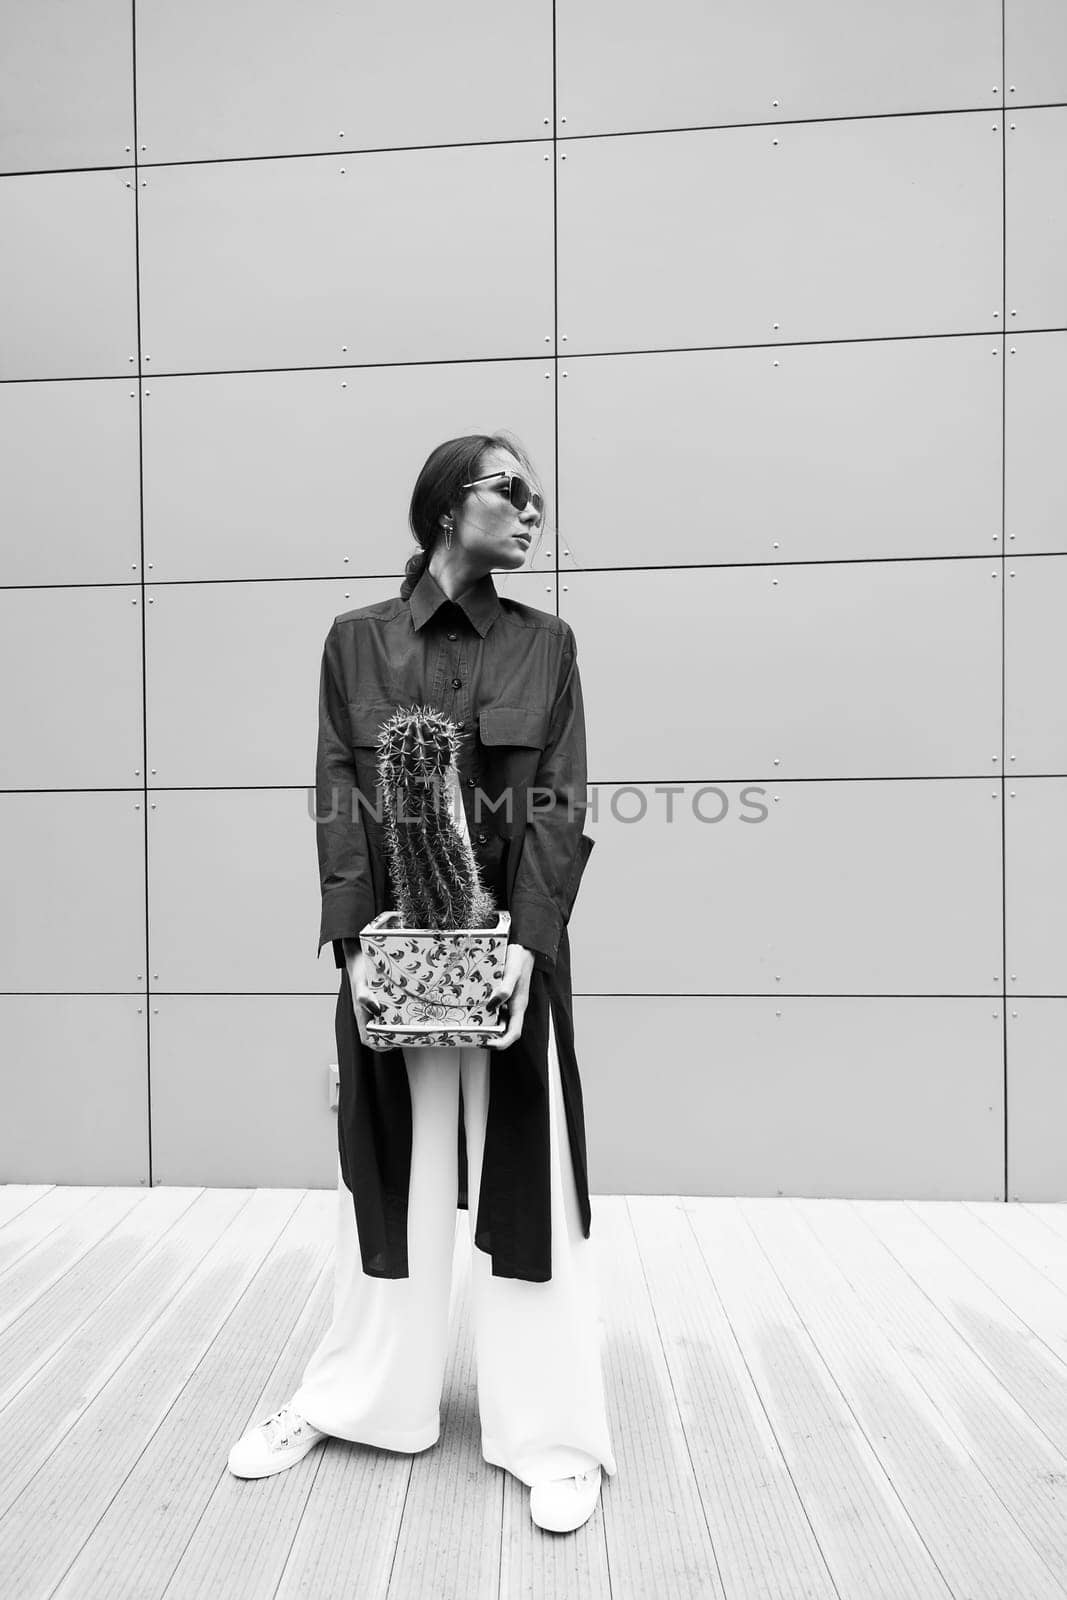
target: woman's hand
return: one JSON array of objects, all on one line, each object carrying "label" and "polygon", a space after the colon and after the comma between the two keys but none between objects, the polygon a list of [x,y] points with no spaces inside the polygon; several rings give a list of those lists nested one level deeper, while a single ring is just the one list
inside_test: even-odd
[{"label": "woman's hand", "polygon": [[374,1020],[380,1013],[382,1008],[368,982],[366,957],[361,948],[351,955],[346,947],[345,953],[355,1016],[360,1039],[364,1048],[382,1051],[393,1048],[387,1044],[376,1042],[368,1037],[366,1027],[367,1019]]},{"label": "woman's hand", "polygon": [[508,1026],[502,1036],[485,1040],[488,1049],[503,1050],[516,1042],[521,1035],[534,965],[534,953],[517,944],[509,944],[507,951],[503,977],[488,1000],[491,1007],[500,1002],[509,1002],[507,1009]]}]

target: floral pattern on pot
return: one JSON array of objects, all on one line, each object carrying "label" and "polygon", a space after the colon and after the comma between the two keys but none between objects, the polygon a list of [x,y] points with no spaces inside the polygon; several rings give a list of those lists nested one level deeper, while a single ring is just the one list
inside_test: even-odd
[{"label": "floral pattern on pot", "polygon": [[483,1047],[487,1039],[500,1036],[505,1030],[503,1025],[483,1030],[463,1030],[441,1031],[379,1027],[372,1022],[367,1024],[368,1037],[380,1046],[388,1048],[409,1047]]},{"label": "floral pattern on pot", "polygon": [[408,1045],[471,1045],[504,1032],[506,1027],[488,1001],[503,976],[510,925],[510,913],[500,912],[493,928],[422,930],[399,927],[397,912],[384,912],[360,933],[361,946],[370,966],[369,981],[374,998],[382,1005],[380,1013],[368,1027],[368,1035],[378,1041]]}]

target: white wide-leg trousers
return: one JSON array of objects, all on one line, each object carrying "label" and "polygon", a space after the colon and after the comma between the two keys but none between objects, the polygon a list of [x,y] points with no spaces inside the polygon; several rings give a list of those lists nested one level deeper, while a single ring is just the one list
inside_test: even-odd
[{"label": "white wide-leg trousers", "polygon": [[592,1239],[583,1237],[566,1125],[554,1027],[549,1023],[552,1279],[543,1283],[492,1276],[490,1256],[473,1245],[488,1107],[490,1050],[482,1048],[417,1048],[403,1051],[411,1091],[413,1140],[408,1215],[409,1278],[387,1280],[363,1274],[353,1204],[339,1171],[333,1314],[331,1325],[307,1365],[291,1404],[316,1427],[334,1436],[411,1454],[431,1447],[440,1437],[440,1405],[448,1347],[451,1281],[457,1217],[456,1146],[459,1083],[462,1079],[468,1163],[468,1220],[472,1241],[471,1282],[482,1457],[509,1471],[527,1485],[586,1471],[599,1462],[610,1475],[616,1472],[606,1412],[602,1365],[602,1325]]}]

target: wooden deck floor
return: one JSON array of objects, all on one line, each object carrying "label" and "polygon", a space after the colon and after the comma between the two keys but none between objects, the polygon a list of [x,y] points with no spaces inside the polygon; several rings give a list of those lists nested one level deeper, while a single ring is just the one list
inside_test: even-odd
[{"label": "wooden deck floor", "polygon": [[227,1449],[252,1419],[287,1399],[330,1317],[333,1191],[10,1187],[0,1188],[0,1594],[7,1600],[184,1600],[541,1597],[773,1600],[1060,1600],[1067,1594],[1067,1205],[593,1196],[593,1227],[607,1336],[605,1372],[618,1470],[591,1521],[572,1536],[544,1535],[529,1522],[526,1488],[481,1458],[469,1305],[467,1212],[458,1214],[453,1335],[440,1444],[415,1458],[330,1440],[288,1471],[263,1481],[237,1481],[226,1470]]}]

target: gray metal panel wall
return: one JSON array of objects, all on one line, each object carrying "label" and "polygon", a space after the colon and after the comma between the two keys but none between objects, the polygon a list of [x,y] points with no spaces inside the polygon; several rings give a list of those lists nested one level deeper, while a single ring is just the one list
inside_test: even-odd
[{"label": "gray metal panel wall", "polygon": [[1064,679],[1067,344],[1067,36],[1059,0],[821,0],[721,9],[683,0],[541,0],[512,14],[485,0],[409,11],[270,1],[249,11],[226,0],[170,5],[18,0],[4,8],[0,74],[0,616],[6,703],[0,856],[8,915],[0,941],[0,1178],[73,1182],[321,1183],[337,1176],[328,1083],[336,970],[311,956],[319,898],[309,811],[319,650],[334,614],[398,588],[413,476],[441,438],[506,425],[529,445],[551,494],[537,569],[500,577],[497,587],[573,621],[586,688],[594,852],[572,922],[577,1021],[594,1190],[1067,1198],[1059,1077],[1067,994]]}]

